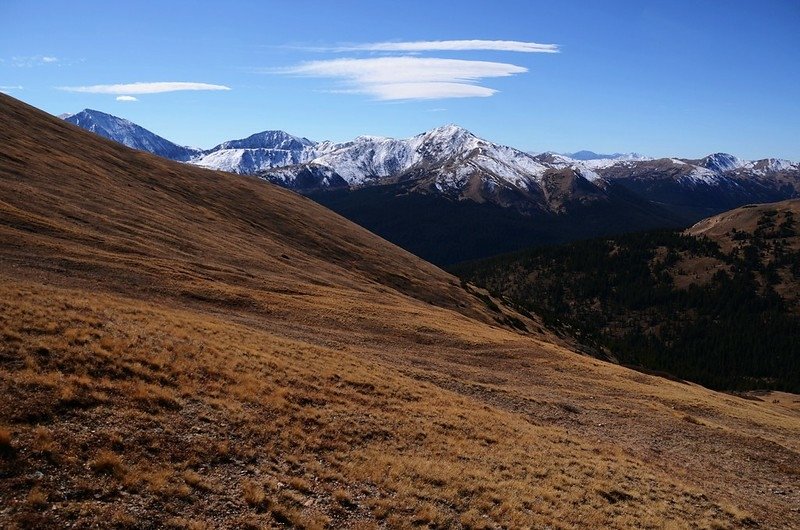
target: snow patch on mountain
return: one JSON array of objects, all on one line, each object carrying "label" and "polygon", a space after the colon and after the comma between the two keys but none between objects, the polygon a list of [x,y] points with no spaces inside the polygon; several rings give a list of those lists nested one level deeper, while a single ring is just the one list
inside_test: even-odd
[{"label": "snow patch on mountain", "polygon": [[714,185],[720,182],[721,177],[719,173],[703,167],[696,167],[691,170],[691,172],[679,178],[679,181],[688,183],[692,185],[701,184]]}]

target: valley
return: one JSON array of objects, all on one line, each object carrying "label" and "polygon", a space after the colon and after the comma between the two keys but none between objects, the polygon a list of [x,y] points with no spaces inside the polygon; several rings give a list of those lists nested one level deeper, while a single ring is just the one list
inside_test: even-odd
[{"label": "valley", "polygon": [[0,183],[0,272],[2,276],[0,386],[7,400],[0,401],[0,522],[5,527],[239,528],[512,527],[791,527],[800,497],[800,417],[796,410],[641,373],[575,352],[575,342],[548,330],[540,316],[528,316],[303,197],[262,180],[180,164],[104,140],[1,94]]}]

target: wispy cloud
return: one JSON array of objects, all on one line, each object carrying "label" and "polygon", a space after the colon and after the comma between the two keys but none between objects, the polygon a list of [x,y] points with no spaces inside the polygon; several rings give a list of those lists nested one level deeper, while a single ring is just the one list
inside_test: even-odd
[{"label": "wispy cloud", "polygon": [[232,89],[224,85],[192,82],[137,82],[135,83],[80,86],[73,86],[57,87],[61,90],[72,92],[120,95],[126,95],[135,94],[139,95],[180,91],[226,91]]},{"label": "wispy cloud", "polygon": [[116,101],[125,102],[135,102],[139,100],[135,97],[127,95],[122,95],[117,97],[116,96]]},{"label": "wispy cloud", "polygon": [[287,74],[338,79],[344,83],[346,92],[368,94],[380,100],[435,99],[492,96],[497,90],[478,85],[478,81],[485,78],[504,77],[526,72],[528,68],[506,63],[480,61],[403,56],[362,59],[349,58],[306,62],[292,67],[270,72]]},{"label": "wispy cloud", "polygon": [[363,51],[386,52],[416,52],[439,51],[501,51],[531,53],[559,53],[559,46],[555,44],[544,44],[532,42],[505,40],[480,40],[472,39],[468,40],[411,41],[405,42],[381,42],[322,48],[310,48],[318,51],[341,52]]},{"label": "wispy cloud", "polygon": [[14,67],[21,68],[27,68],[44,65],[49,65],[56,64],[60,62],[58,57],[47,55],[36,55],[34,56],[17,56],[11,57],[9,64]]},{"label": "wispy cloud", "polygon": [[13,91],[16,91],[23,90],[23,86],[19,85],[0,85],[0,93],[9,94]]}]

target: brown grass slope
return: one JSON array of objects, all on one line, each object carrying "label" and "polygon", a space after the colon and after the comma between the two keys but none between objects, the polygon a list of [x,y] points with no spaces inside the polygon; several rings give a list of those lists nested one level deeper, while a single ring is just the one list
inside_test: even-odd
[{"label": "brown grass slope", "polygon": [[[758,280],[763,286],[770,282],[776,291],[796,312],[800,312],[800,285],[797,280],[798,254],[800,250],[800,198],[773,203],[748,205],[702,220],[686,230],[686,233],[699,237],[706,237],[718,243],[724,253],[743,255],[749,246],[754,247],[757,259],[763,269],[774,269],[771,282],[762,272],[756,275]],[[685,271],[685,282],[702,281],[724,266],[717,261],[710,260],[706,263],[681,262],[677,265]]]},{"label": "brown grass slope", "polygon": [[793,199],[774,203],[749,205],[724,212],[700,221],[688,229],[687,233],[697,236],[705,236],[718,242],[724,249],[729,250],[734,243],[731,234],[735,230],[753,234],[758,228],[758,222],[766,212],[775,211],[781,218],[785,217],[786,212],[790,212],[800,223],[800,199]]},{"label": "brown grass slope", "polygon": [[0,526],[14,528],[75,526],[112,528],[407,527],[519,528],[524,527],[793,527],[800,501],[800,416],[793,407],[778,407],[643,375],[571,353],[531,321],[521,319],[532,334],[521,334],[496,323],[508,319],[442,272],[301,197],[255,180],[171,163],[98,138],[0,94],[0,466]]}]

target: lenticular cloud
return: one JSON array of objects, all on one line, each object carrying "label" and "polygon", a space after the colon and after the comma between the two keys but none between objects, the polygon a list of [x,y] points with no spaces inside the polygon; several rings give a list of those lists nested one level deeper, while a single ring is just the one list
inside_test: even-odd
[{"label": "lenticular cloud", "polygon": [[230,87],[214,84],[191,82],[136,82],[136,83],[61,87],[59,88],[65,91],[83,93],[111,94],[115,95],[148,94],[181,91],[200,91],[209,90],[213,91],[226,90],[230,90]]},{"label": "lenticular cloud", "polygon": [[332,51],[379,51],[414,52],[437,51],[502,51],[528,53],[559,53],[559,47],[555,44],[543,44],[530,42],[503,40],[482,40],[472,39],[468,40],[413,41],[409,42],[383,42],[362,44],[350,46],[344,46],[328,49]]},{"label": "lenticular cloud", "polygon": [[338,79],[344,83],[347,92],[368,94],[380,100],[431,99],[492,96],[496,90],[478,85],[479,81],[485,78],[504,77],[526,72],[526,68],[512,64],[496,62],[403,56],[360,59],[349,58],[307,62],[281,71],[280,73]]}]

